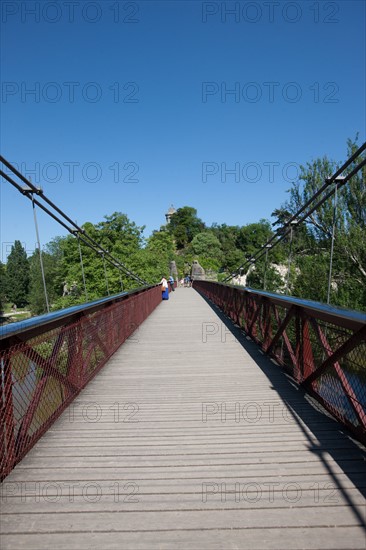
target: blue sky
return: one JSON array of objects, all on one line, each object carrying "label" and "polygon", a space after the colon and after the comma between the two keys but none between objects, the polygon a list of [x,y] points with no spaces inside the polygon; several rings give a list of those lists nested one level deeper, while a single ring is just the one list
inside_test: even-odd
[{"label": "blue sky", "polygon": [[[46,194],[78,223],[97,222],[116,210],[124,212],[139,225],[146,225],[146,236],[163,224],[168,207],[194,206],[207,225],[213,222],[243,225],[266,217],[287,198],[286,192],[297,175],[299,165],[324,154],[340,162],[346,158],[346,139],[359,133],[359,143],[365,141],[365,3],[361,1],[315,2],[240,2],[160,1],[32,2],[2,2],[2,39],[1,154],[42,186]],[[3,262],[11,242],[20,239],[30,253],[34,248],[35,234],[30,203],[2,179],[1,184],[1,258]],[[42,244],[65,231],[40,211],[39,220]]]}]

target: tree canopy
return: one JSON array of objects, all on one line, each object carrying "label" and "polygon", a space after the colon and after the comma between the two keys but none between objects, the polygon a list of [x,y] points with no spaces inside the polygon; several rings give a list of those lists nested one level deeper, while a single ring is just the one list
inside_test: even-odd
[{"label": "tree canopy", "polygon": [[29,264],[26,251],[19,240],[16,240],[12,246],[7,260],[5,286],[5,292],[7,299],[18,307],[22,307],[26,305],[28,300],[29,280],[30,276],[29,269]]},{"label": "tree canopy", "polygon": [[194,207],[185,206],[178,209],[177,212],[172,215],[168,227],[169,232],[174,236],[176,246],[178,250],[183,248],[192,241],[197,234],[204,230],[205,226],[204,222],[199,218],[197,216],[197,211]]}]

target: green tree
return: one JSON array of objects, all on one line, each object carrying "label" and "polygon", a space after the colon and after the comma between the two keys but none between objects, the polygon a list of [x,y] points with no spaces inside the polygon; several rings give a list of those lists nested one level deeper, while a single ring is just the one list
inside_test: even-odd
[{"label": "green tree", "polygon": [[244,252],[245,257],[249,258],[255,254],[271,237],[273,234],[269,221],[261,218],[260,222],[248,224],[240,228],[240,230],[237,239],[237,247]]},{"label": "green tree", "polygon": [[211,230],[205,230],[195,236],[190,245],[190,249],[192,250],[194,256],[206,271],[208,270],[212,272],[218,272],[221,268],[224,256],[221,247],[221,243]]},{"label": "green tree", "polygon": [[193,239],[191,243],[192,250],[195,255],[215,258],[220,261],[223,256],[220,242],[210,229],[205,231],[198,233]]},{"label": "green tree", "polygon": [[27,300],[29,285],[29,264],[26,252],[19,240],[16,240],[11,248],[11,251],[7,259],[6,278],[6,294],[9,301],[15,304],[19,307],[23,307],[27,304]]},{"label": "green tree", "polygon": [[181,249],[191,242],[196,235],[205,229],[205,224],[201,219],[197,217],[197,210],[192,207],[184,206],[186,207],[179,208],[171,217],[170,222],[167,226],[167,229],[173,234],[176,244],[177,249]]},{"label": "green tree", "polygon": [[169,276],[169,265],[170,261],[175,260],[175,256],[173,236],[167,230],[162,230],[160,231],[155,231],[148,240],[146,247],[137,251],[132,257],[131,262],[135,270],[143,274],[144,279],[150,283],[155,283],[161,280],[162,275]]},{"label": "green tree", "polygon": [[277,218],[277,219],[272,225],[273,227],[278,226],[277,231],[278,234],[284,233],[283,232],[281,228],[291,219],[292,215],[285,207],[280,207],[282,208],[277,208],[272,212],[271,216]]},{"label": "green tree", "polygon": [[139,249],[144,243],[143,233],[145,226],[138,227],[134,222],[130,221],[127,215],[120,212],[115,212],[109,216],[105,216],[105,220],[95,225],[98,236],[98,241],[102,246],[122,260],[128,261],[129,255]]},{"label": "green tree", "polygon": [[220,243],[223,256],[221,263],[221,270],[230,272],[234,270],[243,262],[244,258],[243,252],[237,246],[237,242],[240,231],[240,226],[229,226],[225,224],[218,225],[214,223],[210,229],[218,239]]},{"label": "green tree", "polygon": [[316,254],[315,250],[313,254],[307,254],[297,261],[299,272],[293,284],[292,291],[294,295],[305,299],[309,299],[326,303],[327,296],[327,283],[328,277],[329,255],[321,252]]},{"label": "green tree", "polygon": [[[143,233],[144,227],[139,227],[124,214],[116,211],[110,216],[106,216],[103,221],[95,225],[89,222],[83,224],[83,229],[98,243],[131,271],[142,276],[137,254],[144,243]],[[88,301],[110,294],[120,293],[122,284],[124,290],[134,288],[140,284],[111,264],[103,255],[95,252],[80,239],[80,246],[84,269],[88,297]],[[62,279],[69,289],[74,288],[73,293],[59,299],[55,305],[57,307],[65,307],[74,303],[79,303],[86,300],[81,265],[78,239],[71,235],[61,240],[60,245],[62,252],[61,270]]]}]

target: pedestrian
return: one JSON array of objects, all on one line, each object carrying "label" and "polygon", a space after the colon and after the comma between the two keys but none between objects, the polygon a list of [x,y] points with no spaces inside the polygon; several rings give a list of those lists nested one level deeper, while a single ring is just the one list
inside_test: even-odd
[{"label": "pedestrian", "polygon": [[171,291],[175,291],[174,284],[175,283],[174,279],[172,275],[171,274],[169,278],[169,282],[171,290]]},{"label": "pedestrian", "polygon": [[168,300],[169,298],[169,292],[167,279],[163,276],[159,284],[161,284],[162,296],[162,300]]}]

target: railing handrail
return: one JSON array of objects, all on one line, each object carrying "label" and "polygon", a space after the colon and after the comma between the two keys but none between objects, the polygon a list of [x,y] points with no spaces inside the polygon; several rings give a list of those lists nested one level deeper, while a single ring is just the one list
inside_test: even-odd
[{"label": "railing handrail", "polygon": [[366,324],[366,315],[364,312],[325,304],[316,301],[299,298],[266,291],[263,291],[244,286],[224,283],[213,281],[205,281],[215,284],[226,287],[234,288],[240,291],[270,299],[275,305],[281,305],[286,308],[293,306],[298,306],[310,313],[316,313],[317,317],[325,320],[329,322],[333,322],[343,327],[356,329],[361,327]]},{"label": "railing handrail", "polygon": [[71,322],[74,317],[80,317],[81,314],[94,312],[101,308],[116,302],[126,297],[141,292],[157,285],[153,284],[154,285],[144,286],[103,298],[52,312],[9,324],[0,327],[0,340],[4,340],[20,334],[29,336],[29,333],[35,331],[40,332],[40,327],[48,327],[43,332],[50,328],[54,328],[65,323],[66,318]]}]

